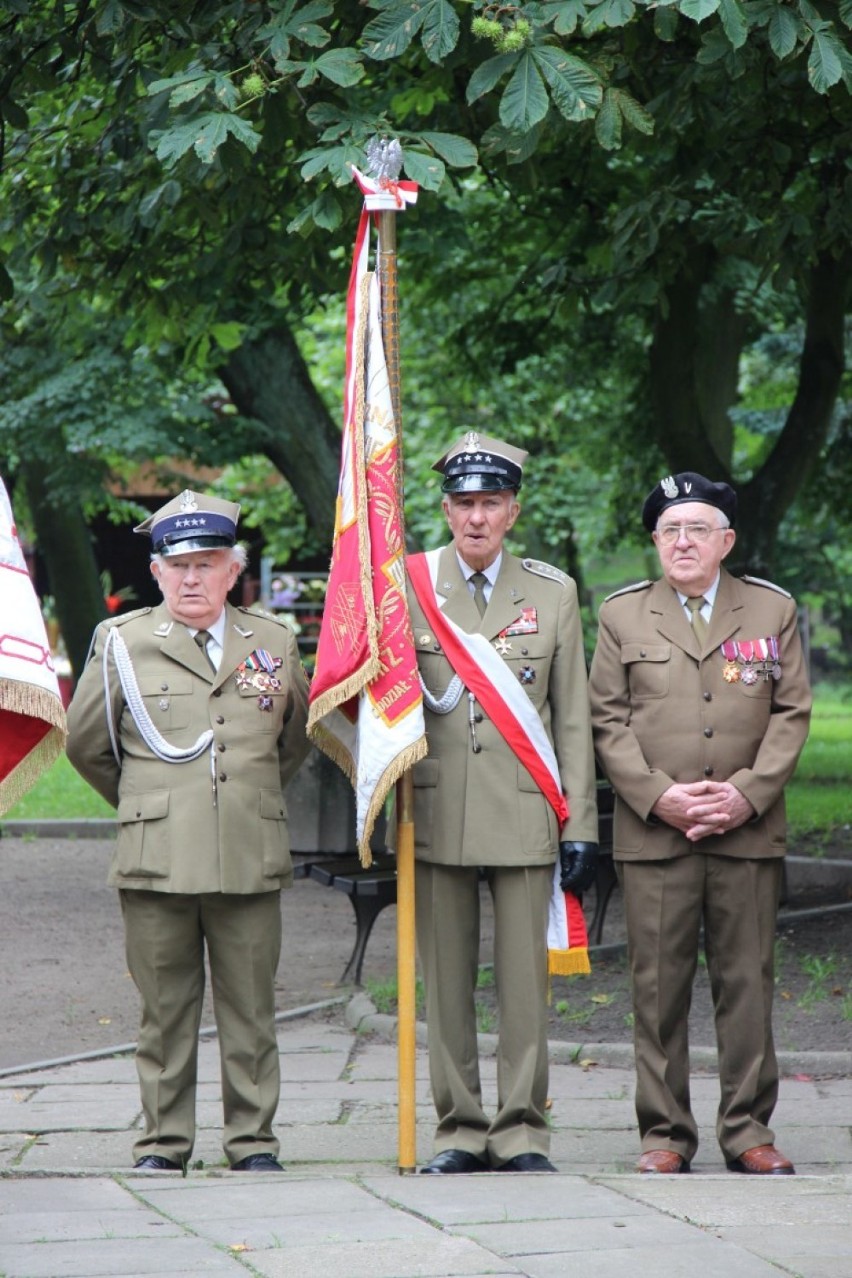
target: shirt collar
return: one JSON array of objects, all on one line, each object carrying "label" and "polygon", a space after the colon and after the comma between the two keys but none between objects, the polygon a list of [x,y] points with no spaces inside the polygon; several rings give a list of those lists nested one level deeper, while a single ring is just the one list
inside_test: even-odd
[{"label": "shirt collar", "polygon": [[[224,649],[224,637],[226,618],[225,610],[224,609],[216,621],[207,628],[208,633],[214,641],[218,644],[220,648]],[[199,632],[199,628],[186,627],[193,637]]]},{"label": "shirt collar", "polygon": [[[702,592],[704,598],[706,602],[705,606],[712,610],[720,582],[721,572],[717,571],[716,577],[709,587]],[[686,600],[690,596],[677,590],[678,597],[681,604],[685,606]]]},{"label": "shirt collar", "polygon": [[[495,561],[482,571],[491,586],[495,584],[500,569],[502,558],[502,551],[500,551]],[[469,566],[456,551],[459,567],[467,583],[477,570]]]}]

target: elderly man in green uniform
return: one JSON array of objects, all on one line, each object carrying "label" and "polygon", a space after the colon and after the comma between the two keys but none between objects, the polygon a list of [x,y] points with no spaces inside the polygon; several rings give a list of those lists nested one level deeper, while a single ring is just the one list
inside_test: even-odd
[{"label": "elderly man in green uniform", "polygon": [[699,1139],[690,1104],[687,1023],[701,927],[714,1002],[721,1092],[715,1131],[729,1170],[754,1175],[791,1175],[794,1166],[775,1146],[769,1123],[778,1095],[778,1068],[772,1037],[773,949],[786,834],[783,792],[807,736],[811,699],[793,599],[777,585],[747,576],[736,580],[720,565],[734,546],[737,497],[730,486],[688,471],[661,480],[644,503],[643,520],[658,550],[663,576],[616,593],[603,602],[590,682],[594,736],[599,759],[616,792],[614,851],[624,891],[635,1019],[636,1103],[642,1150],[637,1170],[643,1173],[687,1173]]},{"label": "elderly man in green uniform", "polygon": [[238,505],[186,490],[134,530],[152,538],[152,569],[164,602],[105,622],[95,632],[91,654],[68,712],[68,756],[80,773],[117,810],[118,836],[108,882],[119,888],[129,969],[141,995],[141,1021],[136,1058],[145,1125],[133,1153],[139,1170],[178,1170],[186,1166],[194,1145],[198,1031],[202,1007],[206,946],[220,1043],[225,1153],[232,1170],[281,1171],[273,1125],[279,1094],[279,1062],[275,1025],[274,984],[281,943],[280,889],[292,883],[284,788],[308,750],[305,732],[307,687],[292,630],[277,620],[231,606],[226,598],[245,564],[245,548],[235,543]]},{"label": "elderly man in green uniform", "polygon": [[[410,612],[424,695],[429,756],[413,769],[416,873],[416,930],[425,987],[431,1085],[438,1117],[434,1158],[421,1171],[431,1174],[555,1171],[549,1159],[547,1025],[547,917],[557,859],[564,889],[580,892],[593,881],[597,848],[597,808],[581,623],[575,583],[556,567],[507,553],[503,542],[518,518],[524,451],[470,431],[433,467],[443,475],[443,508],[453,540],[449,546],[408,560]],[[494,906],[494,965],[499,1017],[497,1112],[490,1119],[482,1107],[474,998],[480,946],[480,880],[485,877]]]}]

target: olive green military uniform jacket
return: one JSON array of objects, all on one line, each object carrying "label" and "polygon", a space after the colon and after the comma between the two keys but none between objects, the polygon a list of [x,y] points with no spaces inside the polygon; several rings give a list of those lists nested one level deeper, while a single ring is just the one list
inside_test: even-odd
[{"label": "olive green military uniform jacket", "polygon": [[[102,623],[95,632],[92,651],[68,712],[68,755],[73,765],[106,800],[117,807],[118,837],[108,882],[115,887],[178,893],[260,893],[289,885],[292,877],[284,787],[309,749],[306,736],[307,684],[291,628],[273,619],[227,605],[224,646],[219,672],[214,672],[184,625],[173,620],[163,604]],[[173,746],[189,748],[207,728],[213,730],[213,743],[197,759],[181,763],[163,761],[147,746],[126,703],[111,651],[108,657],[109,712],[116,726],[120,763],[112,752],[105,700],[103,650],[110,627],[118,626],[128,648],[145,707],[162,736]],[[240,688],[236,672],[256,649],[264,649],[282,664],[274,671],[281,689],[261,691],[249,682]]]},{"label": "olive green military uniform jacket", "polygon": [[[811,697],[793,599],[778,587],[750,578],[736,579],[722,569],[705,645],[701,649],[674,589],[664,580],[643,583],[608,598],[600,608],[598,640],[590,675],[593,729],[598,758],[616,793],[614,853],[617,860],[663,859],[696,851],[739,857],[781,857],[787,848],[783,788],[794,769],[808,731]],[[652,806],[671,784],[692,782],[706,778],[733,783],[754,806],[756,818],[729,832],[691,844],[681,832],[651,816]],[[729,661],[720,646],[728,641],[740,644],[772,636],[777,639],[780,678],[771,677],[771,661],[760,667],[756,682],[743,681],[744,661]]]},{"label": "olive green military uniform jacket", "polygon": [[[413,768],[415,804],[415,856],[426,861],[455,866],[535,866],[554,862],[559,838],[597,842],[597,814],[587,684],[576,584],[556,568],[504,554],[485,614],[481,619],[451,544],[441,551],[436,588],[439,606],[462,630],[486,634],[537,708],[555,752],[571,816],[561,832],[552,809],[530,774],[477,703],[474,728],[480,752],[474,753],[467,691],[447,715],[424,709],[429,755]],[[440,699],[454,674],[409,585],[408,598],[419,669],[428,692]]]}]

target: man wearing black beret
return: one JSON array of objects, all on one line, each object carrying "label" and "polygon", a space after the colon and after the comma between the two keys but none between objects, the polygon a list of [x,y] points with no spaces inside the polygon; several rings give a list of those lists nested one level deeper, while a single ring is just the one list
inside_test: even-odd
[{"label": "man wearing black beret", "polygon": [[778,1095],[778,1072],[771,1027],[775,927],[786,835],[783,791],[807,736],[811,699],[793,599],[779,587],[751,577],[735,579],[721,566],[736,541],[737,496],[729,485],[686,472],[664,478],[645,500],[642,518],[656,545],[664,575],[610,595],[600,608],[598,640],[590,677],[593,731],[598,758],[616,793],[614,853],[624,891],[633,1000],[637,1080],[636,1103],[642,1150],[637,1170],[643,1173],[687,1173],[699,1142],[689,1092],[688,1016],[702,928],[715,1012],[721,1095],[715,1132],[731,1171],[759,1175],[791,1175],[794,1166],[775,1146],[769,1123]]}]

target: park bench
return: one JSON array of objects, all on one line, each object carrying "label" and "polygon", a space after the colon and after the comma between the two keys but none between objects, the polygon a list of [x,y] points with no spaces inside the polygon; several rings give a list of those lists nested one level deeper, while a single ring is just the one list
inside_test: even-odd
[{"label": "park bench", "polygon": [[[381,825],[374,835],[372,866],[364,869],[355,850],[354,805],[351,786],[337,767],[318,752],[313,752],[292,783],[288,795],[295,878],[306,878],[340,892],[349,898],[355,915],[356,935],[352,952],[338,983],[360,985],[366,949],[375,922],[384,909],[397,901],[395,857],[384,849],[384,831]],[[588,928],[590,944],[600,944],[608,905],[617,881],[612,859],[612,790],[601,783],[598,794],[600,852],[595,889],[595,909]]]}]

